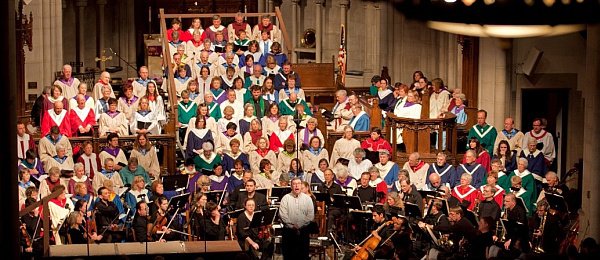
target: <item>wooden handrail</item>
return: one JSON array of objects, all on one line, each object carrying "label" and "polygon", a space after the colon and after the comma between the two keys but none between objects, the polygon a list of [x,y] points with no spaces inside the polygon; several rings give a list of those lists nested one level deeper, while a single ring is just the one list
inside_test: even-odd
[{"label": "wooden handrail", "polygon": [[289,59],[291,59],[293,47],[293,44],[289,37],[281,12],[279,7],[275,7],[275,13],[280,25],[280,29],[282,32],[284,39],[285,44],[283,45],[286,50],[288,58]]},{"label": "wooden handrail", "polygon": [[166,133],[175,134],[177,124],[178,120],[177,99],[175,88],[175,84],[173,72],[173,66],[169,52],[169,43],[167,35],[167,30],[165,18],[166,15],[163,8],[158,11],[160,11],[160,22],[162,38],[163,50],[163,58],[167,68],[167,89],[169,96],[168,98],[170,106],[169,115],[170,119],[168,120],[166,130],[165,128]]},{"label": "wooden handrail", "polygon": [[43,204],[43,228],[44,232],[43,237],[43,253],[45,257],[49,257],[49,235],[51,231],[49,226],[50,222],[50,218],[48,202],[63,193],[65,188],[59,188],[55,191],[29,206],[19,212],[19,218],[27,214],[33,210],[41,204]]},{"label": "wooden handrail", "polygon": [[[238,14],[234,13],[213,13],[209,14],[163,14],[159,15],[159,19],[161,16],[167,19],[170,18],[211,18],[215,15],[219,15],[221,17],[234,17]],[[248,17],[260,17],[266,15],[275,16],[275,12],[267,12],[263,13],[242,13],[243,16]],[[274,8],[278,9],[278,6]]]}]

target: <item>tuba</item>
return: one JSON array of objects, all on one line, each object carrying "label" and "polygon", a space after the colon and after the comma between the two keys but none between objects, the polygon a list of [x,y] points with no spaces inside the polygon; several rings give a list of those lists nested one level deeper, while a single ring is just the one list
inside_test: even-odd
[{"label": "tuba", "polygon": [[543,237],[544,229],[547,218],[548,211],[545,211],[544,214],[541,219],[540,224],[537,230],[537,231],[541,234],[535,238],[532,242],[532,246],[533,244],[534,246],[533,250],[535,253],[542,254],[545,252],[543,248]]}]

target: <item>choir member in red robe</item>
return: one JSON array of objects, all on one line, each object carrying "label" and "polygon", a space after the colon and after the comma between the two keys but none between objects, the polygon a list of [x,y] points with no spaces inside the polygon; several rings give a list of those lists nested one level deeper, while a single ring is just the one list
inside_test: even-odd
[{"label": "choir member in red robe", "polygon": [[71,132],[71,126],[70,121],[67,110],[62,108],[64,107],[62,102],[58,101],[54,103],[54,108],[50,110],[44,111],[44,116],[42,120],[41,132],[41,136],[45,136],[49,133],[52,126],[58,126],[61,134],[71,138],[72,133]]},{"label": "choir member in red robe", "polygon": [[78,94],[76,97],[77,103],[77,107],[72,108],[69,112],[69,118],[71,126],[71,131],[74,136],[92,136],[92,128],[96,123],[94,110],[87,106],[85,96]]}]

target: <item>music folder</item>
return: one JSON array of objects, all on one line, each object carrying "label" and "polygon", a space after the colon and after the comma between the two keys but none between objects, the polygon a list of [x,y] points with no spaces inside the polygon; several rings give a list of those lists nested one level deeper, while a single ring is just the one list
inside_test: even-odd
[{"label": "music folder", "polygon": [[137,129],[148,129],[152,123],[153,122],[147,122],[137,121]]},{"label": "music folder", "polygon": [[331,197],[329,194],[329,193],[314,192],[313,195],[315,196],[316,200],[317,201],[321,201],[327,203],[325,204],[330,204],[332,202]]},{"label": "music folder", "polygon": [[175,208],[180,208],[184,207],[187,202],[189,201],[190,193],[184,193],[184,194],[173,196],[169,201],[169,206],[173,206]]},{"label": "music folder", "polygon": [[552,193],[545,193],[545,197],[548,203],[550,208],[562,212],[569,212],[568,210],[568,206],[563,196],[558,194]]},{"label": "music folder", "polygon": [[187,189],[189,184],[189,176],[187,175],[170,175],[162,177],[163,186],[165,191],[174,191],[180,188],[182,188]]},{"label": "music folder", "polygon": [[223,53],[225,49],[225,47],[223,46],[218,45],[214,45],[214,52],[221,53]]},{"label": "music folder", "polygon": [[271,225],[274,221],[277,214],[278,208],[270,208],[268,209],[259,211],[255,211],[251,222],[249,227],[252,228],[262,227],[267,225]]},{"label": "music folder", "polygon": [[207,201],[211,201],[217,203],[218,203],[224,191],[225,190],[216,190],[214,191],[210,191],[204,194],[207,196]]},{"label": "music folder", "polygon": [[241,50],[245,52],[246,51],[248,51],[248,47],[250,46],[246,45],[240,45],[234,44],[233,52],[238,52],[236,51]]},{"label": "music folder", "polygon": [[360,210],[362,210],[362,204],[360,198],[357,196],[348,196],[344,194],[334,194],[333,197],[333,203],[335,207],[342,208]]},{"label": "music folder", "polygon": [[405,202],[404,205],[404,212],[406,217],[422,218],[422,213],[420,209],[417,204],[412,203],[408,202]]},{"label": "music folder", "polygon": [[274,198],[274,197],[278,198],[278,201],[281,201],[283,197],[284,196],[289,193],[291,192],[291,187],[287,186],[279,187],[275,187],[275,186],[271,188],[271,197]]}]

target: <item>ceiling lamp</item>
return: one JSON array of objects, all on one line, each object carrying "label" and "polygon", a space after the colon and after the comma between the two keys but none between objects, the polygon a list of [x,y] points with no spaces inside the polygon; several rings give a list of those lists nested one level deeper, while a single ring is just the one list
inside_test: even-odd
[{"label": "ceiling lamp", "polygon": [[600,23],[600,1],[596,0],[466,0],[451,2],[444,0],[392,0],[394,6],[408,18],[423,21],[432,29],[469,36],[505,38],[516,38],[546,36],[553,36],[585,30],[587,24]]}]

